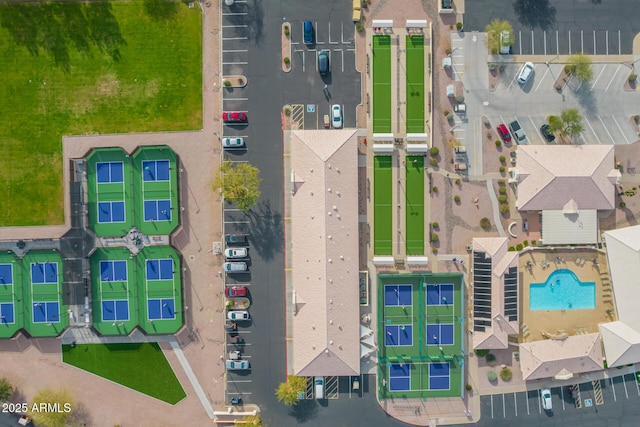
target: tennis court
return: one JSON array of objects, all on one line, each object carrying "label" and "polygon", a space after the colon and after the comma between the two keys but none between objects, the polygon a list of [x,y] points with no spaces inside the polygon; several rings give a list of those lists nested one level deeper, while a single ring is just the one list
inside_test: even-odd
[{"label": "tennis court", "polygon": [[417,397],[421,398],[461,396],[463,391],[464,353],[463,330],[463,289],[462,276],[456,273],[439,273],[435,274],[384,274],[378,276],[378,292],[379,344],[379,378],[378,391],[380,398]]},{"label": "tennis court", "polygon": [[392,255],[392,238],[394,230],[392,226],[392,183],[393,179],[392,170],[392,156],[374,156],[374,255]]},{"label": "tennis court", "polygon": [[406,251],[407,255],[421,255],[425,253],[425,240],[424,197],[425,193],[424,174],[424,156],[407,156],[406,161]]},{"label": "tennis court", "polygon": [[373,133],[388,133],[392,132],[391,121],[391,39],[390,35],[375,35],[373,38],[373,44],[372,48],[373,56]]},{"label": "tennis court", "polygon": [[406,127],[407,133],[424,133],[425,127],[424,73],[424,36],[413,35],[412,37],[406,35]]}]

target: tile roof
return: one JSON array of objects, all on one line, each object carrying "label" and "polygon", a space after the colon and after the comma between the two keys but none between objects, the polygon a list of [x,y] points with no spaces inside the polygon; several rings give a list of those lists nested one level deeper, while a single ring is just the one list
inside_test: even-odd
[{"label": "tile roof", "polygon": [[598,325],[602,336],[604,349],[608,366],[613,367],[622,366],[640,361],[640,333],[623,322],[618,321]]}]

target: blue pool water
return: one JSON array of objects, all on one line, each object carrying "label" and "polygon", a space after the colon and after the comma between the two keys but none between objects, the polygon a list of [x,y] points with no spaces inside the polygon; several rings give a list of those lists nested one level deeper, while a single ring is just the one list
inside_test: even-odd
[{"label": "blue pool water", "polygon": [[550,274],[545,283],[531,283],[530,288],[530,310],[550,310],[593,309],[596,307],[595,282],[581,282],[571,270],[565,269],[559,269]]}]

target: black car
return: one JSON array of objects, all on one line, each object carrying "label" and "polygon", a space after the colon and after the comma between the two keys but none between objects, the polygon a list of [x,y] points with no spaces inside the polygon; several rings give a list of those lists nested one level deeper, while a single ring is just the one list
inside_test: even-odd
[{"label": "black car", "polygon": [[548,124],[544,124],[540,127],[540,131],[542,135],[546,140],[546,141],[551,142],[555,140],[555,136],[553,132],[550,130],[550,126]]},{"label": "black car", "polygon": [[322,50],[318,52],[318,70],[320,75],[322,76],[326,76],[330,71],[330,62],[329,55],[327,50]]},{"label": "black car", "polygon": [[246,235],[242,234],[229,234],[225,235],[225,242],[228,244],[245,244],[247,240]]}]

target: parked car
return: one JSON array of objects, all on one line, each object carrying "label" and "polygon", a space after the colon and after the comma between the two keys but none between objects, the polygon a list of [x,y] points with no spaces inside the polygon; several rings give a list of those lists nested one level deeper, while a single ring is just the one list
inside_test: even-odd
[{"label": "parked car", "polygon": [[555,136],[553,132],[551,130],[549,125],[545,123],[540,128],[540,132],[547,142],[552,142],[555,140]]},{"label": "parked car", "polygon": [[463,116],[466,114],[466,105],[465,103],[461,103],[460,104],[456,104],[453,108],[455,113],[456,113]]},{"label": "parked car", "polygon": [[225,257],[229,259],[238,258],[246,258],[248,255],[248,249],[243,247],[235,247],[231,248],[227,248],[224,252]]},{"label": "parked car", "polygon": [[248,370],[249,368],[249,362],[245,360],[226,360],[225,365],[227,369],[232,370]]},{"label": "parked car", "polygon": [[511,142],[511,136],[507,128],[504,124],[501,124],[496,127],[498,133],[504,142],[505,143],[507,144]]},{"label": "parked car", "polygon": [[245,146],[244,138],[240,137],[236,137],[232,138],[224,137],[226,138],[222,138],[222,147],[225,148],[241,148]]},{"label": "parked car", "polygon": [[342,109],[340,105],[337,104],[333,104],[331,110],[332,108],[332,122],[333,128],[342,128],[343,124],[343,122]]},{"label": "parked car", "polygon": [[228,297],[246,297],[248,293],[248,291],[247,287],[243,286],[231,286],[225,288],[225,295]]},{"label": "parked car", "polygon": [[511,41],[510,32],[506,30],[500,33],[500,49],[499,53],[504,55],[512,53],[511,52]]},{"label": "parked car", "polygon": [[314,34],[314,29],[313,25],[311,21],[306,20],[303,24],[303,40],[304,44],[313,44]]},{"label": "parked car", "polygon": [[244,262],[225,262],[223,265],[223,270],[228,273],[242,272],[246,272],[247,270],[247,264]]},{"label": "parked car", "polygon": [[229,234],[225,235],[225,240],[226,244],[245,244],[247,241],[247,236],[244,234]]},{"label": "parked car", "polygon": [[314,379],[314,390],[316,399],[324,399],[324,377],[322,376],[315,376]]},{"label": "parked car", "polygon": [[329,52],[326,50],[322,50],[318,52],[317,61],[318,59],[318,70],[321,76],[326,76],[330,71],[330,65]]},{"label": "parked car", "polygon": [[542,402],[542,406],[545,411],[552,411],[552,403],[550,389],[546,388],[545,388],[540,391],[541,400]]},{"label": "parked car", "polygon": [[249,313],[247,311],[243,310],[235,310],[231,311],[228,311],[227,316],[229,320],[237,321],[248,320],[250,319]]},{"label": "parked car", "polygon": [[517,80],[519,84],[524,85],[525,85],[534,72],[534,64],[531,62],[526,62],[522,67],[519,73],[518,74]]},{"label": "parked car", "polygon": [[518,144],[527,142],[526,141],[526,136],[518,121],[516,120],[510,123],[509,127],[515,139]]},{"label": "parked car", "polygon": [[222,115],[222,118],[225,123],[234,122],[246,122],[247,120],[247,116],[245,112],[240,112],[236,111],[230,112],[225,111]]}]

